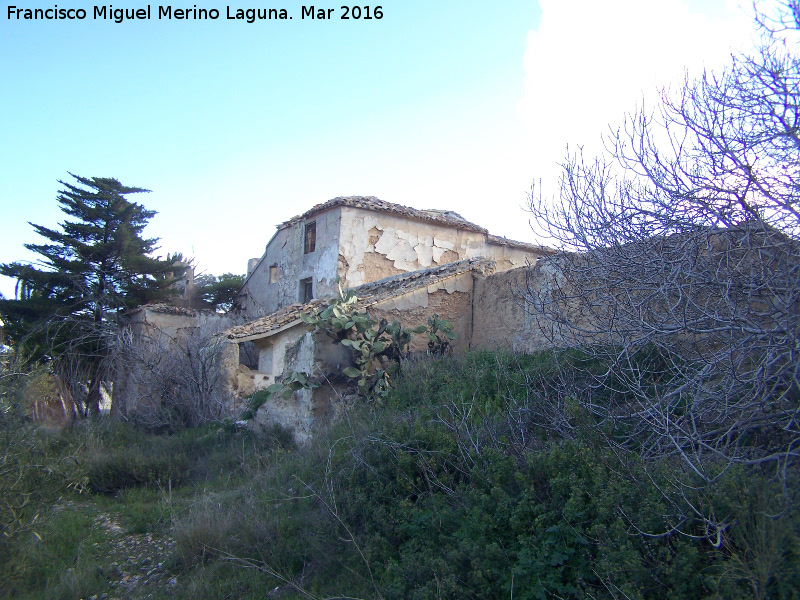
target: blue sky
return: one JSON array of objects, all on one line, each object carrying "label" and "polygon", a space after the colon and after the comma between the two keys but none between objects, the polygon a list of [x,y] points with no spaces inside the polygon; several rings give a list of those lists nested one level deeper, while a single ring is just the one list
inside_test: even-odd
[{"label": "blue sky", "polygon": [[[260,256],[277,223],[335,196],[361,194],[420,208],[448,208],[502,236],[532,240],[523,203],[533,178],[553,179],[566,144],[596,144],[601,132],[659,86],[681,78],[684,65],[694,69],[723,63],[731,48],[749,38],[748,14],[727,0],[524,0],[481,2],[469,0],[383,0],[381,21],[300,20],[302,3],[251,1],[230,8],[285,7],[293,20],[249,23],[225,20],[226,4],[199,1],[197,7],[221,10],[218,21],[170,21],[153,19],[119,23],[91,19],[91,4],[63,1],[58,8],[83,7],[90,13],[85,21],[9,21],[6,2],[0,15],[0,207],[0,262],[34,259],[22,244],[38,241],[27,221],[53,227],[62,219],[54,197],[69,171],[83,176],[117,177],[124,184],[149,188],[152,193],[131,198],[158,212],[146,233],[161,238],[161,251],[194,256],[200,271],[244,273],[248,258]],[[13,296],[13,281],[0,277],[0,292]],[[17,0],[16,6],[49,8],[55,5]],[[314,4],[341,13],[341,2]],[[118,2],[113,7],[145,7],[145,2]]]}]

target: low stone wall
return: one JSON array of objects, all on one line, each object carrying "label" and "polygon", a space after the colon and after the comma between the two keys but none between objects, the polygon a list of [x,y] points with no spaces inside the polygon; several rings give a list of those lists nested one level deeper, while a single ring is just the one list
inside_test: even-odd
[{"label": "low stone wall", "polygon": [[558,345],[559,336],[552,324],[541,319],[526,301],[525,296],[529,286],[540,292],[546,292],[553,281],[553,274],[539,261],[536,265],[511,270],[476,279],[473,300],[472,334],[470,348],[474,350],[507,350],[519,353],[530,353]]}]

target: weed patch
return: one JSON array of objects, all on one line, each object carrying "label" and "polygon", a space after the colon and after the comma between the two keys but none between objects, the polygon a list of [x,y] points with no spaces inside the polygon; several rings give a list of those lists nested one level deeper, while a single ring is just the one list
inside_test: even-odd
[{"label": "weed patch", "polygon": [[[765,470],[720,465],[714,486],[705,485],[694,473],[671,460],[652,461],[633,454],[619,455],[583,423],[586,418],[558,390],[565,380],[551,353],[527,357],[482,353],[458,357],[410,361],[382,408],[361,404],[302,448],[293,448],[289,434],[279,428],[263,437],[225,425],[212,425],[163,436],[118,424],[97,423],[56,434],[32,428],[15,430],[32,450],[21,490],[28,495],[20,523],[2,543],[1,592],[11,598],[84,598],[100,593],[129,598],[316,598],[337,597],[397,599],[460,598],[542,598],[733,599],[757,596],[790,600],[800,588],[800,517],[784,498],[797,491],[797,477],[788,477],[789,489],[776,487]],[[730,525],[710,544],[700,520],[685,523],[676,518],[670,493],[678,483],[686,498]]]}]

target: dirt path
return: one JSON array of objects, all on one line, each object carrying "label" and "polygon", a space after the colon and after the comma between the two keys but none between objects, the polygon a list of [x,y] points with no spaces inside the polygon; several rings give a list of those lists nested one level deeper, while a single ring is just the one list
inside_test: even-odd
[{"label": "dirt path", "polygon": [[90,597],[89,600],[122,600],[151,598],[177,586],[177,576],[169,571],[167,567],[173,552],[175,543],[173,539],[166,535],[158,536],[151,534],[127,534],[112,515],[104,513],[94,519],[94,527],[100,528],[106,532],[108,540],[94,543],[95,550],[99,555],[107,557],[102,564],[103,574],[107,581],[107,592]]}]

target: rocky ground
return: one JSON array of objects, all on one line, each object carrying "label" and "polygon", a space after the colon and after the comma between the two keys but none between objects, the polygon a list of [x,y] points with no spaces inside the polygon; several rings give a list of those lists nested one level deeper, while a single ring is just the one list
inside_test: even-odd
[{"label": "rocky ground", "polygon": [[[133,598],[150,598],[154,590],[164,590],[177,586],[177,578],[164,567],[174,548],[174,540],[167,536],[155,536],[151,534],[127,534],[110,515],[105,514],[98,517],[95,521],[96,526],[106,529],[109,535],[107,552],[110,561],[103,568],[108,580],[109,592],[91,597],[90,600],[123,600]],[[96,546],[103,543],[96,541]]]},{"label": "rocky ground", "polygon": [[[92,527],[99,535],[92,537],[99,540],[92,543],[90,554],[97,559],[97,574],[107,582],[106,591],[80,600],[142,600],[156,596],[163,597],[164,593],[178,586],[178,576],[169,569],[172,560],[175,543],[169,535],[139,534],[128,533],[120,524],[117,515],[102,513],[94,518]],[[68,502],[54,510],[90,510],[89,506],[83,506]]]}]

